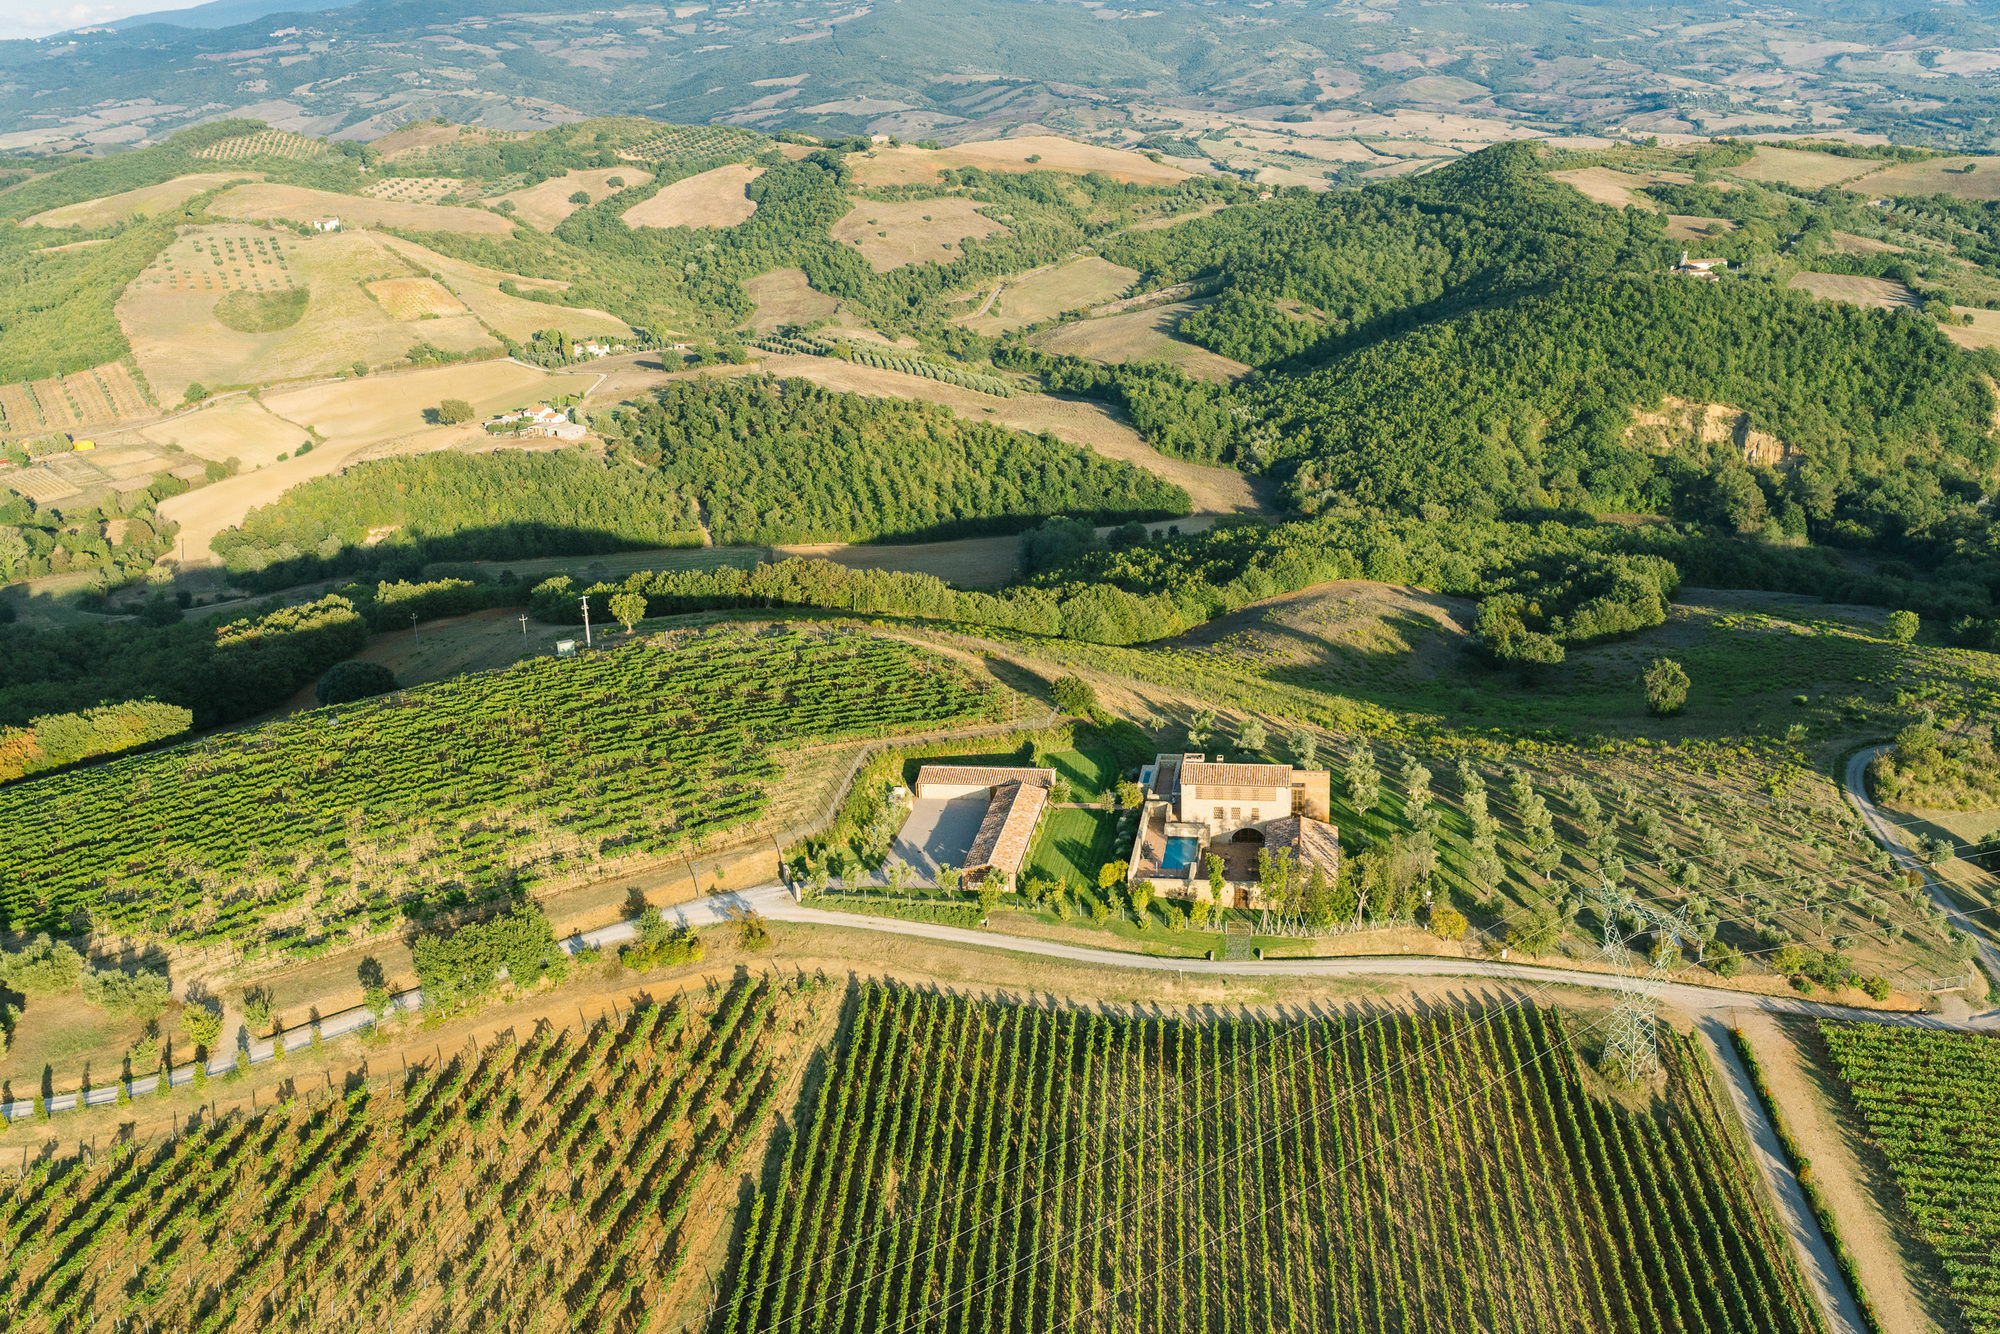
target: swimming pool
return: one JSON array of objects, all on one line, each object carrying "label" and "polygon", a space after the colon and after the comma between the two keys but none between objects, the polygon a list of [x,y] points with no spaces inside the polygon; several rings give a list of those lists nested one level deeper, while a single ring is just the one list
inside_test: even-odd
[{"label": "swimming pool", "polygon": [[1161,865],[1162,871],[1174,871],[1183,870],[1195,864],[1200,844],[1199,839],[1189,836],[1176,836],[1167,839]]}]

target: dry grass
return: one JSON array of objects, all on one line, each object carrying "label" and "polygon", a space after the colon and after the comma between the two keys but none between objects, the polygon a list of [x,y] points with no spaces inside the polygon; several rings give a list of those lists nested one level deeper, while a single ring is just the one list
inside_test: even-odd
[{"label": "dry grass", "polygon": [[264,396],[265,408],[295,431],[311,425],[325,441],[308,452],[170,499],[161,506],[162,516],[178,524],[189,564],[211,563],[210,541],[222,530],[240,523],[250,509],[268,503],[302,481],[335,473],[370,456],[414,453],[483,443],[486,438],[477,422],[455,427],[428,427],[422,413],[448,397],[467,399],[479,417],[528,405],[555,395],[582,392],[594,382],[595,375],[550,374],[508,361],[488,361],[308,386]]},{"label": "dry grass", "polygon": [[24,219],[22,225],[38,225],[48,227],[74,227],[93,230],[143,216],[154,216],[176,207],[200,194],[233,181],[260,179],[253,173],[197,173],[174,178],[168,181],[48,210]]},{"label": "dry grass", "polygon": [[458,178],[434,176],[416,177],[383,177],[366,187],[363,193],[370,198],[409,203],[437,203],[443,198],[460,190],[465,183]]},{"label": "dry grass", "polygon": [[837,299],[813,289],[803,271],[796,268],[783,268],[761,274],[745,282],[745,291],[756,304],[756,311],[749,323],[753,332],[762,335],[784,325],[802,325],[835,317],[842,305]]},{"label": "dry grass", "polygon": [[368,291],[392,317],[400,321],[464,314],[467,308],[439,283],[429,277],[408,277],[382,280],[367,284]]},{"label": "dry grass", "polygon": [[1811,190],[1840,184],[1868,174],[1878,165],[1872,160],[1846,158],[1823,153],[1761,145],[1754,149],[1751,159],[1744,164],[1726,169],[1729,174],[1751,181],[1781,183]]},{"label": "dry grass", "polygon": [[1139,277],[1138,272],[1093,256],[1055,267],[1040,270],[1017,280],[1005,280],[998,296],[984,313],[965,319],[968,329],[990,335],[1053,319],[1067,312],[1094,306],[1120,297]]},{"label": "dry grass", "polygon": [[1885,241],[1837,231],[1832,233],[1832,238],[1838,251],[1845,254],[1866,255],[1885,253],[1906,253],[1905,248]]},{"label": "dry grass", "polygon": [[1249,367],[1180,339],[1175,332],[1181,320],[1200,307],[1198,302],[1177,302],[1059,326],[1034,336],[1033,343],[1047,351],[1114,364],[1137,361],[1156,361],[1173,365],[1195,377],[1218,382],[1232,380],[1249,372]]},{"label": "dry grass", "polygon": [[1731,220],[1697,216],[1668,214],[1666,231],[1669,238],[1689,242],[1700,242],[1737,230],[1738,224]]},{"label": "dry grass", "polygon": [[292,452],[309,438],[302,428],[278,418],[248,396],[229,398],[186,415],[147,427],[141,434],[145,440],[218,463],[235,457],[246,472],[275,463],[279,454]]},{"label": "dry grass", "polygon": [[391,226],[400,228],[484,235],[509,235],[515,224],[502,215],[470,208],[411,203],[335,193],[282,184],[254,184],[230,190],[213,202],[209,211],[217,216],[241,219],[304,222],[326,217],[338,217],[345,227]]},{"label": "dry grass", "polygon": [[962,253],[959,243],[1008,231],[1004,225],[979,212],[974,200],[953,198],[890,202],[862,201],[829,231],[833,241],[854,247],[877,273],[914,263],[956,260]]},{"label": "dry grass", "polygon": [[1968,325],[1942,325],[1941,330],[1952,340],[1968,348],[2000,348],[2000,311],[1958,306],[1953,306],[1954,314],[1971,320]]},{"label": "dry grass", "polygon": [[997,587],[1011,580],[1017,571],[1020,538],[1015,535],[903,545],[810,544],[775,547],[778,558],[799,557],[825,560],[853,569],[871,569],[929,574],[959,586],[971,588]]},{"label": "dry grass", "polygon": [[1854,181],[1850,188],[1878,195],[1924,195],[1943,194],[1974,201],[2000,200],[2000,163],[1991,158],[1969,157],[1949,157],[1911,163],[1895,164]]},{"label": "dry grass", "polygon": [[305,316],[288,330],[252,334],[228,329],[213,317],[219,290],[181,275],[225,274],[253,290],[274,290],[276,277],[259,288],[248,264],[240,280],[231,272],[237,265],[213,266],[211,247],[234,240],[241,255],[245,243],[271,235],[248,226],[199,229],[176,241],[120,298],[116,309],[142,371],[165,401],[177,402],[188,384],[198,381],[209,386],[269,383],[342,372],[357,360],[373,367],[400,360],[419,339],[451,352],[495,349],[492,338],[468,312],[422,322],[420,331],[398,320],[374,301],[361,284],[386,277],[410,277],[407,265],[372,236],[360,233],[334,233],[300,241],[284,238],[284,285],[303,287],[310,293]]},{"label": "dry grass", "polygon": [[[543,231],[552,231],[581,206],[569,202],[572,196],[581,190],[594,204],[622,189],[648,183],[652,174],[635,166],[609,169],[570,170],[563,175],[501,196],[491,202],[511,201],[514,205],[514,216]],[[611,178],[617,178],[623,185],[609,185]]]},{"label": "dry grass", "polygon": [[1097,146],[1055,136],[1042,135],[1002,140],[968,142],[932,152],[907,145],[877,147],[850,159],[859,183],[866,186],[935,182],[943,169],[976,166],[989,171],[1022,172],[1042,170],[1084,173],[1099,171],[1121,181],[1143,184],[1170,184],[1189,178],[1185,170],[1163,163],[1156,163],[1141,153]]},{"label": "dry grass", "polygon": [[625,211],[622,217],[627,226],[661,228],[682,226],[724,228],[739,225],[755,213],[756,203],[747,196],[748,186],[762,175],[765,168],[732,163],[669,183],[650,198]]},{"label": "dry grass", "polygon": [[406,125],[390,132],[373,141],[371,145],[382,153],[386,161],[446,144],[454,144],[468,139],[474,142],[511,139],[522,137],[519,132],[489,129],[480,127],[423,122]]},{"label": "dry grass", "polygon": [[1918,297],[1908,287],[1896,281],[1871,277],[1804,272],[1795,275],[1788,285],[1794,290],[1806,291],[1816,297],[1876,308],[1891,309],[1919,305]]},{"label": "dry grass", "polygon": [[525,341],[539,330],[555,328],[576,336],[629,335],[629,327],[617,317],[597,309],[547,304],[502,292],[498,283],[511,279],[523,290],[562,291],[568,284],[525,278],[446,256],[401,238],[375,237],[387,251],[435,277],[485,325],[518,341]]}]

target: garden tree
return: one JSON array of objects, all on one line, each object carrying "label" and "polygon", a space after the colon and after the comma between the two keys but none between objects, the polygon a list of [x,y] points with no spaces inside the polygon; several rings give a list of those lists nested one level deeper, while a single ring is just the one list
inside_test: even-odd
[{"label": "garden tree", "polygon": [[1343,771],[1345,791],[1350,805],[1359,815],[1366,817],[1380,802],[1380,775],[1375,763],[1374,751],[1366,741],[1360,741],[1351,750]]},{"label": "garden tree", "polygon": [[1543,954],[1555,946],[1566,924],[1566,918],[1556,909],[1545,904],[1526,915],[1508,922],[1506,941],[1509,947],[1533,955]]},{"label": "garden tree", "polygon": [[625,626],[627,636],[631,635],[637,622],[645,618],[647,610],[647,600],[643,594],[631,591],[626,591],[613,595],[609,603],[609,609],[613,618]]},{"label": "garden tree", "polygon": [[1089,682],[1078,676],[1072,674],[1060,676],[1052,683],[1051,692],[1056,707],[1063,715],[1079,718],[1087,717],[1094,713],[1099,707],[1095,689]]},{"label": "garden tree", "polygon": [[181,1025],[190,1043],[195,1047],[199,1057],[206,1059],[220,1034],[223,1018],[221,1010],[208,1002],[194,1001],[185,1006],[181,1015]]},{"label": "garden tree", "polygon": [[1885,628],[1889,637],[1895,641],[1907,643],[1914,639],[1920,627],[1919,618],[1916,613],[1908,610],[1898,610],[1890,613],[1886,619]]},{"label": "garden tree", "polygon": [[1142,926],[1147,922],[1155,891],[1150,882],[1141,881],[1132,885],[1129,894],[1130,903],[1136,922]]},{"label": "garden tree", "polygon": [[629,969],[642,971],[700,960],[706,951],[697,936],[684,924],[668,922],[657,907],[646,905],[635,920],[638,936],[619,950],[619,962]]},{"label": "garden tree", "polygon": [[1399,773],[1404,792],[1404,807],[1406,816],[1415,824],[1422,828],[1432,813],[1432,773],[1413,754],[1406,757]]},{"label": "garden tree", "polygon": [[472,404],[465,399],[448,398],[441,401],[433,413],[436,421],[442,424],[460,424],[472,421],[476,415]]},{"label": "garden tree", "polygon": [[1532,865],[1546,883],[1563,862],[1563,854],[1560,846],[1552,836],[1554,832],[1550,829],[1551,837],[1545,842],[1538,842],[1533,846]]},{"label": "garden tree", "polygon": [[1118,807],[1123,810],[1136,810],[1143,806],[1146,796],[1146,790],[1139,782],[1126,780],[1119,783],[1115,789]]},{"label": "garden tree", "polygon": [[1212,906],[1219,909],[1225,906],[1226,878],[1226,867],[1221,858],[1211,853],[1206,858],[1205,862]]},{"label": "garden tree", "polygon": [[914,877],[913,869],[904,861],[894,859],[885,868],[884,875],[886,886],[892,893],[899,895],[905,894],[912,885]]},{"label": "garden tree", "polygon": [[538,906],[522,904],[499,916],[446,931],[427,931],[418,936],[411,953],[427,1011],[435,1005],[437,1013],[449,1013],[479,1000],[499,986],[504,971],[506,983],[524,991],[545,977],[566,972],[567,956],[558,948],[551,925]]},{"label": "garden tree", "polygon": [[391,998],[384,969],[374,955],[362,958],[357,967],[357,979],[363,989],[364,1005],[379,1021],[390,1011]]},{"label": "garden tree", "polygon": [[[935,878],[938,888],[947,893],[953,893],[959,889],[962,877],[962,870],[949,863],[941,863],[938,867]],[[815,892],[823,892],[823,886],[815,886]]]},{"label": "garden tree", "polygon": [[262,1028],[271,1021],[274,996],[268,986],[256,985],[244,988],[241,1000],[245,1021],[254,1031]]},{"label": "garden tree", "polygon": [[316,699],[321,706],[339,705],[391,692],[399,687],[392,671],[383,664],[357,660],[349,660],[336,664],[323,675],[315,690]]},{"label": "garden tree", "polygon": [[1113,860],[1102,863],[1096,882],[1100,890],[1105,890],[1124,882],[1128,868],[1125,863]]},{"label": "garden tree", "polygon": [[1465,872],[1467,883],[1480,893],[1482,903],[1490,903],[1493,895],[1504,876],[1504,866],[1495,848],[1487,844],[1474,844],[1466,863]]},{"label": "garden tree", "polygon": [[1463,938],[1469,925],[1464,915],[1451,905],[1439,903],[1431,908],[1427,917],[1426,924],[1429,930],[1443,940],[1455,941]]},{"label": "garden tree", "polygon": [[1213,907],[1206,899],[1194,898],[1188,902],[1185,909],[1190,926],[1199,931],[1206,927]]},{"label": "garden tree", "polygon": [[1003,889],[1000,880],[991,874],[982,879],[978,887],[978,901],[982,916],[990,916],[998,907]]},{"label": "garden tree", "polygon": [[1242,750],[1251,754],[1261,754],[1268,743],[1268,733],[1263,723],[1255,717],[1246,717],[1237,728],[1237,743]]},{"label": "garden tree", "polygon": [[1679,712],[1685,703],[1690,685],[1690,680],[1684,668],[1675,660],[1655,657],[1642,673],[1641,682],[1649,710],[1657,716],[1669,716]]},{"label": "garden tree", "polygon": [[1319,738],[1317,733],[1305,727],[1297,727],[1290,732],[1288,740],[1295,767],[1306,770],[1315,770],[1319,747]]}]

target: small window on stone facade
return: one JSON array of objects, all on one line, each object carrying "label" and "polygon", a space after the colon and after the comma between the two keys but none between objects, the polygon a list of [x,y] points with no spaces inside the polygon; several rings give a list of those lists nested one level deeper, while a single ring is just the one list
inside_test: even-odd
[{"label": "small window on stone facade", "polygon": [[1259,808],[1252,807],[1250,819],[1253,823],[1261,822],[1261,814]]},{"label": "small window on stone facade", "polygon": [[1230,818],[1234,820],[1241,818],[1241,807],[1232,807],[1230,811]]},{"label": "small window on stone facade", "polygon": [[1213,819],[1220,822],[1224,817],[1224,807],[1218,806],[1214,808]]}]

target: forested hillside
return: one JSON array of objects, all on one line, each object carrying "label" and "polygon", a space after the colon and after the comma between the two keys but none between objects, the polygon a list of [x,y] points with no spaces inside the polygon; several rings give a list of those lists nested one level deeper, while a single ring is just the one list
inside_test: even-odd
[{"label": "forested hillside", "polygon": [[669,385],[654,401],[612,413],[602,425],[615,437],[608,456],[504,450],[474,455],[446,453],[374,462],[295,488],[214,543],[232,569],[278,587],[314,571],[350,570],[402,557],[508,559],[691,543],[747,544],[934,539],[1020,531],[1051,515],[1070,515],[1102,523],[1187,514],[1187,494],[1150,474],[1055,439],[962,420],[938,406],[831,392],[803,381],[703,379]]}]

